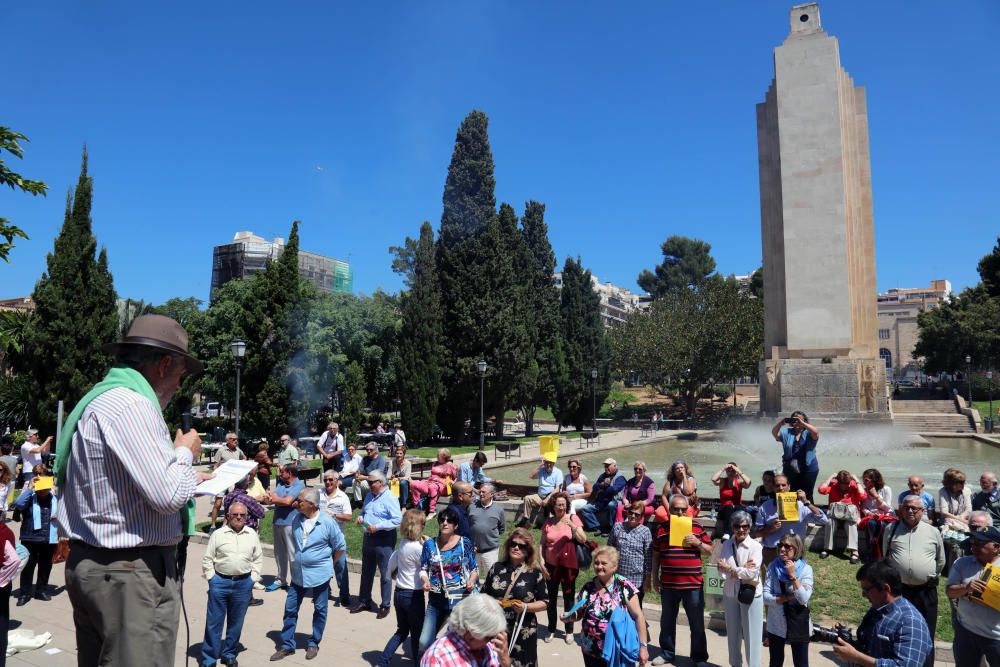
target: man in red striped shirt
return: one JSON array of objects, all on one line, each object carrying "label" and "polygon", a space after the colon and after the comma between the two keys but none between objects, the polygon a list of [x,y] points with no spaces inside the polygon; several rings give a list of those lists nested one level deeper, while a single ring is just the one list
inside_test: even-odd
[{"label": "man in red striped shirt", "polygon": [[[659,524],[653,543],[652,572],[658,576],[651,577],[654,589],[661,594],[660,637],[661,654],[652,661],[651,665],[659,665],[676,660],[676,621],[680,605],[683,604],[691,632],[691,657],[697,666],[708,661],[708,653],[704,622],[704,605],[702,555],[710,555],[712,551],[710,536],[697,521],[692,520],[692,532],[684,537],[682,546],[670,546],[670,523],[666,522]],[[679,494],[672,497],[669,502],[670,515],[680,517],[686,516],[689,501]]]}]

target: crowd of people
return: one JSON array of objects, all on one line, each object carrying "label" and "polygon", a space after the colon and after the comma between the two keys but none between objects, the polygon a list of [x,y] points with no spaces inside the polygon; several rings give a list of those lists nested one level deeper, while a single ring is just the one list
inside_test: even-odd
[{"label": "crowd of people", "polygon": [[[457,466],[448,450],[440,449],[426,479],[414,479],[401,429],[396,431],[388,458],[368,443],[363,457],[332,422],[318,442],[323,484],[307,487],[300,478],[299,453],[291,437],[283,436],[276,455],[259,449],[247,477],[213,500],[211,530],[200,567],[209,589],[199,664],[238,666],[241,629],[256,590],[286,593],[281,628],[271,661],[279,661],[304,648],[309,661],[319,655],[335,580],[339,605],[351,614],[372,613],[376,622],[395,612],[396,625],[378,661],[387,666],[402,646],[424,667],[538,665],[538,640],[578,646],[587,667],[676,662],[678,614],[683,606],[691,635],[690,657],[697,665],[710,659],[705,627],[705,559],[720,572],[730,666],[759,667],[766,646],[771,667],[782,666],[787,648],[796,667],[806,667],[815,630],[809,604],[818,582],[807,546],[815,526],[825,532],[819,559],[833,556],[838,531],[846,532],[846,559],[857,566],[858,591],[871,604],[852,641],[834,636],[832,649],[845,664],[933,665],[940,578],[946,576],[958,666],[1000,665],[1000,612],[988,603],[1000,597],[992,568],[1000,562],[1000,491],[995,473],[983,473],[973,494],[961,469],[946,469],[936,497],[914,475],[896,496],[876,468],[820,475],[820,430],[798,411],[772,427],[782,455],[780,471],[765,471],[751,497],[752,479],[733,461],[710,477],[719,497],[710,531],[695,476],[684,460],[672,462],[659,489],[640,460],[627,476],[610,456],[592,481],[579,460],[544,459],[532,474],[536,492],[525,495],[511,531],[481,455]],[[73,608],[79,664],[173,665],[188,536],[194,533],[194,487],[213,475],[193,470],[202,446],[197,433],[178,431],[170,442],[162,413],[185,375],[199,372],[202,364],[188,353],[186,332],[169,317],[138,317],[123,340],[107,347],[117,363],[71,412],[61,436],[54,471],[43,461],[53,443],[30,431],[22,449],[24,486],[13,507],[25,553],[19,555],[12,531],[0,523],[0,611],[7,611],[13,577],[22,570],[18,605],[48,600],[48,578],[53,562],[66,561],[66,590]],[[361,532],[361,574],[354,597],[348,573],[345,530]],[[268,511],[272,512],[274,580],[265,588],[266,562],[257,529]],[[660,605],[657,648],[652,646],[643,606],[654,592]],[[312,598],[312,628],[302,647],[295,641],[298,618],[304,599]],[[245,457],[233,433],[215,455],[215,465]],[[0,455],[0,486],[14,483],[10,449]]]}]

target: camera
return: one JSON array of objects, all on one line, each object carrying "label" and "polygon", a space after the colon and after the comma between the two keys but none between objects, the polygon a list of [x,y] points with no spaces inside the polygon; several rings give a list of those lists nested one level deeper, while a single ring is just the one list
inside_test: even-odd
[{"label": "camera", "polygon": [[787,424],[792,425],[798,422],[798,418],[794,417],[788,417],[783,420]]},{"label": "camera", "polygon": [[826,628],[813,624],[813,632],[810,640],[814,642],[819,642],[833,644],[837,644],[839,639],[843,639],[845,643],[855,646],[855,638],[851,628],[838,624],[831,628]]}]

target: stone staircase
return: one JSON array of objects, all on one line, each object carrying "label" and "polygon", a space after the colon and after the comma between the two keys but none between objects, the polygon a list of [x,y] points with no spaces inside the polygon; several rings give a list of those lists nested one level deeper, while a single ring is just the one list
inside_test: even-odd
[{"label": "stone staircase", "polygon": [[974,433],[975,431],[968,417],[957,412],[954,402],[948,399],[940,400],[901,400],[893,399],[892,404],[893,424],[914,433],[926,433],[930,432],[947,433]]}]

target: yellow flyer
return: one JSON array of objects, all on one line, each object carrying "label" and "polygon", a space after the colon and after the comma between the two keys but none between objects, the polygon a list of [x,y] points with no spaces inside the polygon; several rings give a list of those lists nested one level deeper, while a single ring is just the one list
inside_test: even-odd
[{"label": "yellow flyer", "polygon": [[976,600],[983,604],[990,606],[994,610],[1000,611],[1000,569],[995,568],[991,565],[985,568],[980,576],[986,583],[986,591],[980,596],[976,596]]},{"label": "yellow flyer", "polygon": [[778,510],[778,516],[779,520],[784,521],[796,522],[800,520],[798,509],[798,497],[796,492],[780,492],[776,494]]},{"label": "yellow flyer", "polygon": [[682,542],[685,537],[692,533],[692,517],[671,515],[670,517],[669,540],[669,546],[679,547],[683,546]]}]

